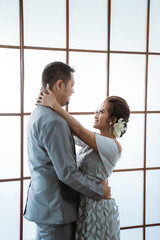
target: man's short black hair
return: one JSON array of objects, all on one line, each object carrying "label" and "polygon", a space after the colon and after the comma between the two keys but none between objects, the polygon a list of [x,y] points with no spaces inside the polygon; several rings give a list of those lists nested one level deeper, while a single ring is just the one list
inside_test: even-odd
[{"label": "man's short black hair", "polygon": [[68,65],[62,62],[60,62],[56,61],[56,62],[49,63],[44,69],[42,73],[42,85],[45,89],[46,87],[46,85],[49,84],[49,87],[52,88],[57,81],[61,79],[64,83],[66,86],[71,77],[71,72],[73,73],[74,71],[75,70]]}]

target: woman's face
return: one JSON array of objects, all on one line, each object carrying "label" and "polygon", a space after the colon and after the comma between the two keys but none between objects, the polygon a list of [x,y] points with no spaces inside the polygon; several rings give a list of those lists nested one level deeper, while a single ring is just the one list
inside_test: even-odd
[{"label": "woman's face", "polygon": [[107,110],[108,108],[108,102],[104,102],[104,103],[100,105],[100,106],[95,113],[94,120],[94,122],[93,127],[97,129],[101,130],[109,126],[109,122],[108,119],[109,115]]}]

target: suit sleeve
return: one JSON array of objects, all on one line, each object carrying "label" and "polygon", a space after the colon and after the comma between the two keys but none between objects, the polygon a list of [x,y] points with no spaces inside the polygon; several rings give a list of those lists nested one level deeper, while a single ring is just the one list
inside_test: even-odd
[{"label": "suit sleeve", "polygon": [[79,192],[87,196],[98,200],[102,198],[104,189],[102,185],[94,181],[89,179],[78,170],[76,163],[75,154],[74,154],[71,142],[71,135],[70,130],[67,124],[56,120],[45,126],[42,130],[43,135],[42,138],[44,146],[52,162],[59,180]]}]

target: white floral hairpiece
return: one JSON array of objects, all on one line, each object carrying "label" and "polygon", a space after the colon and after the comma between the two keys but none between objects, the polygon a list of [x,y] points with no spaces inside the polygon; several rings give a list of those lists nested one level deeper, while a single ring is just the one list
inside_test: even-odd
[{"label": "white floral hairpiece", "polygon": [[115,137],[120,137],[122,132],[124,132],[126,129],[125,125],[125,121],[123,121],[123,118],[120,118],[117,123],[116,122],[113,126],[113,133]]}]

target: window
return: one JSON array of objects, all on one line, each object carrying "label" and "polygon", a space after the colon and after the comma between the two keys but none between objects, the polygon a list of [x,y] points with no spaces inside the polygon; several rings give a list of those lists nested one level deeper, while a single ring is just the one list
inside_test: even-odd
[{"label": "window", "polygon": [[[123,147],[122,157],[109,181],[112,188],[112,194],[119,206],[121,223],[121,239],[138,240],[158,240],[160,232],[160,209],[159,205],[160,199],[159,187],[160,177],[159,142],[160,126],[160,97],[159,93],[160,83],[160,31],[159,27],[160,17],[160,2],[156,0],[103,0],[99,1],[95,0],[51,0],[0,0],[0,64],[1,68],[0,75],[1,88],[0,101],[0,141],[1,145],[0,158],[0,202],[0,215],[1,237],[7,239],[16,239],[25,240],[34,239],[35,233],[35,224],[23,219],[23,212],[28,186],[30,179],[27,163],[26,142],[26,127],[28,118],[35,105],[35,100],[41,84],[41,74],[45,65],[53,61],[63,61],[75,68],[75,92],[67,109],[72,114],[86,126],[92,130],[93,116],[95,110],[108,95],[118,95],[124,97],[128,102],[131,108],[131,115],[127,133],[120,140]],[[10,225],[10,231],[5,228]]]}]

